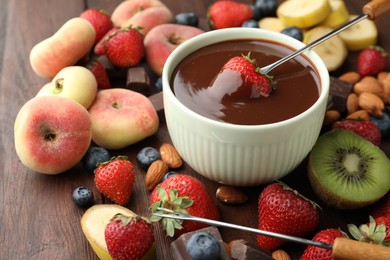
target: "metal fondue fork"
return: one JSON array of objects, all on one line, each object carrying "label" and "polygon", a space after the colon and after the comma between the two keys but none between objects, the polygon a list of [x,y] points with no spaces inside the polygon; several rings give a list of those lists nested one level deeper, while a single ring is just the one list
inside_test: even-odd
[{"label": "metal fondue fork", "polygon": [[293,58],[294,58],[307,50],[312,48],[332,37],[342,31],[363,20],[369,16],[365,14],[364,14],[362,15],[361,15],[335,30],[325,35],[310,43],[304,47],[295,51],[281,59],[280,59],[275,62],[260,69],[263,74],[267,74],[272,70],[278,66]]},{"label": "metal fondue fork", "polygon": [[281,239],[292,242],[319,247],[327,249],[332,250],[333,246],[332,245],[307,239],[282,234],[263,230],[248,227],[214,220],[203,218],[198,217],[187,214],[177,212],[166,208],[159,207],[156,209],[170,214],[156,213],[151,213],[155,216],[174,219],[194,221],[216,226],[231,228],[250,232],[262,235]]},{"label": "metal fondue fork", "polygon": [[363,13],[354,19],[342,26],[312,42],[304,47],[295,51],[289,55],[265,67],[261,68],[261,72],[264,74],[267,74],[276,67],[289,60],[299,55],[305,51],[312,48],[342,31],[348,28],[364,19],[368,18],[373,21],[377,16],[381,16],[381,15],[390,11],[390,1],[386,0],[373,0],[366,4],[363,8]]}]

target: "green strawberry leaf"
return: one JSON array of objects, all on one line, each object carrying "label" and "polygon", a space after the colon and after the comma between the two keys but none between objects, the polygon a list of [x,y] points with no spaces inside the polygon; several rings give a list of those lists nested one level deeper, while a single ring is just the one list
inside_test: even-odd
[{"label": "green strawberry leaf", "polygon": [[168,201],[169,199],[168,195],[165,189],[160,186],[162,185],[158,185],[157,188],[158,197],[159,197],[162,202]]},{"label": "green strawberry leaf", "polygon": [[[160,201],[153,203],[150,208],[152,213],[171,214],[164,211],[157,209],[160,207],[170,209],[176,212],[184,214],[188,214],[186,208],[190,207],[194,203],[188,196],[178,197],[178,191],[172,188],[169,192],[169,197],[166,190],[159,184],[157,187],[157,193]],[[165,230],[168,236],[173,237],[176,229],[182,229],[183,220],[166,217],[159,217],[152,214],[149,221],[156,222],[160,222],[162,226],[163,230]]]},{"label": "green strawberry leaf", "polygon": [[354,238],[359,241],[362,241],[363,240],[363,236],[361,232],[357,226],[352,224],[348,224],[347,226],[349,231],[353,238]]}]

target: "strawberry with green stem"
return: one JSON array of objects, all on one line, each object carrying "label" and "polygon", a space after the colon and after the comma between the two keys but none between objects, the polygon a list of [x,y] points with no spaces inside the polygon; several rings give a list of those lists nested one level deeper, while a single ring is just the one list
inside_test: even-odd
[{"label": "strawberry with green stem", "polygon": [[390,217],[383,217],[383,216],[376,218],[369,216],[369,223],[363,224],[358,227],[356,225],[350,224],[348,225],[348,229],[352,236],[354,238],[359,241],[377,244],[379,245],[390,246]]},{"label": "strawberry with green stem", "polygon": [[[292,189],[285,184],[280,182],[274,182],[265,187],[259,196],[258,203],[258,229],[294,236],[304,236],[309,234],[315,230],[319,222],[319,207],[317,204],[298,193],[298,191]],[[276,238],[258,235],[257,240],[258,245],[272,251],[283,245],[286,241]]]},{"label": "strawberry with green stem", "polygon": [[134,168],[132,164],[126,156],[117,156],[106,162],[100,163],[97,167],[94,172],[94,181],[97,188],[103,195],[107,197],[111,200],[120,205],[125,205],[129,200],[131,196],[133,187],[135,182],[135,173]]},{"label": "strawberry with green stem", "polygon": [[137,28],[127,27],[116,30],[108,36],[102,44],[104,49],[104,53],[109,61],[113,66],[125,68],[128,67],[132,67],[138,65],[144,56],[144,51],[143,36]]},{"label": "strawberry with green stem", "polygon": [[268,97],[274,89],[274,85],[271,77],[262,73],[260,68],[257,66],[256,61],[250,57],[251,53],[250,52],[246,55],[236,56],[230,59],[224,64],[210,89],[219,95],[221,94],[237,98],[251,98]]},{"label": "strawberry with green stem", "polygon": [[[156,208],[161,207],[167,208],[179,212],[189,214],[193,216],[201,217],[215,220],[219,220],[219,213],[217,208],[204,186],[199,180],[191,176],[183,174],[176,174],[164,181],[154,189],[151,195],[151,211],[156,212],[163,213]],[[202,223],[190,221],[183,221],[167,218],[152,216],[150,221],[161,222],[163,230],[166,230],[168,236],[178,236],[184,233],[206,227],[207,225]]]},{"label": "strawberry with green stem", "polygon": [[117,213],[110,221],[105,228],[104,235],[108,251],[110,255],[114,259],[124,259],[128,260],[135,259],[141,259],[150,249],[154,242],[153,225],[149,219],[137,215],[129,216]]}]

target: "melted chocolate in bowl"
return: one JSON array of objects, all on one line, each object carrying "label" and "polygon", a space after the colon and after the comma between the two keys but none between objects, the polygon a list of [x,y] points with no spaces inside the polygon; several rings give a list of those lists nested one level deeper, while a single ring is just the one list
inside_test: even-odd
[{"label": "melted chocolate in bowl", "polygon": [[240,78],[236,75],[224,73],[223,77],[217,77],[223,65],[232,57],[251,52],[251,58],[256,60],[257,66],[262,67],[268,65],[292,52],[288,47],[272,42],[246,39],[227,41],[209,45],[194,52],[181,61],[172,75],[171,84],[174,93],[181,102],[190,109],[199,114],[212,119],[235,124],[248,125],[270,124],[291,118],[303,112],[313,105],[319,97],[320,87],[320,79],[314,67],[305,57],[301,55],[281,65],[270,72],[273,77],[276,87],[269,97],[252,98],[248,96],[243,98],[234,97],[228,93],[231,88],[241,85]]}]

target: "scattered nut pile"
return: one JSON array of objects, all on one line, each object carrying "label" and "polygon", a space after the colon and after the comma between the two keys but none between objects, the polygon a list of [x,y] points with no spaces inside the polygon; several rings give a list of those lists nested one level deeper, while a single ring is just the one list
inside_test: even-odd
[{"label": "scattered nut pile", "polygon": [[338,120],[345,117],[347,119],[370,120],[370,116],[379,117],[387,110],[390,103],[390,72],[385,71],[378,73],[376,77],[370,76],[361,77],[357,72],[352,71],[345,73],[336,79],[334,78],[331,79],[331,93],[333,100],[333,106],[326,113],[324,123],[325,126],[329,126]]}]

